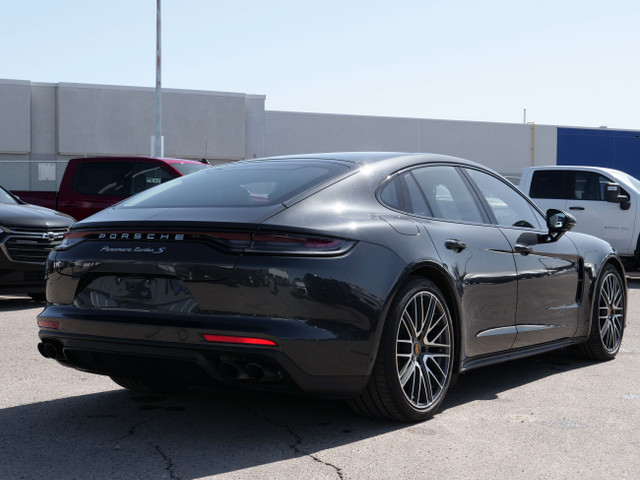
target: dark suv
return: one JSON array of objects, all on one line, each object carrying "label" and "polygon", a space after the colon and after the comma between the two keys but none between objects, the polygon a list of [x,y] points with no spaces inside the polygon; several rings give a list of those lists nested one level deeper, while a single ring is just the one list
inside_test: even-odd
[{"label": "dark suv", "polygon": [[67,215],[39,206],[27,204],[0,186],[0,293],[26,293],[36,300],[43,300],[45,287],[44,274],[45,261],[52,248],[60,244],[65,233],[70,225],[74,223],[74,219]]}]

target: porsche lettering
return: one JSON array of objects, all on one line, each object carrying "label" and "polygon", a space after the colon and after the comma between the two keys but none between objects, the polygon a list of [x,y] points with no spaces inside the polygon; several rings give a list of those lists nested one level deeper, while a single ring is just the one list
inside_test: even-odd
[{"label": "porsche lettering", "polygon": [[120,240],[171,240],[180,241],[184,240],[184,234],[173,234],[152,232],[154,233],[100,233],[97,239]]}]

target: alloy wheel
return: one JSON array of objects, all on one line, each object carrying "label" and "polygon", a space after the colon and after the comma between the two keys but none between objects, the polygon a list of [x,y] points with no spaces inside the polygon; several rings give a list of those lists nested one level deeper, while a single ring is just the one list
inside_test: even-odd
[{"label": "alloy wheel", "polygon": [[439,298],[429,291],[419,291],[407,302],[398,325],[396,345],[396,362],[398,378],[405,397],[414,408],[421,410],[427,409],[439,400],[446,390],[452,357],[452,322],[447,310]]},{"label": "alloy wheel", "polygon": [[618,276],[611,272],[609,272],[602,281],[599,297],[599,303],[598,316],[600,337],[603,345],[607,352],[612,353],[617,351],[620,345],[623,333],[624,311],[624,297],[621,285]]}]

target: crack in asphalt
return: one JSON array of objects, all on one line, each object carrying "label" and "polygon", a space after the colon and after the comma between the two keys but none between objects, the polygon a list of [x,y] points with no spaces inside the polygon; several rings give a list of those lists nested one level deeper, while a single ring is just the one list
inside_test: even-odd
[{"label": "crack in asphalt", "polygon": [[251,409],[247,409],[252,415],[265,421],[269,424],[285,428],[290,435],[295,439],[294,443],[288,445],[293,450],[295,454],[309,457],[316,462],[334,469],[339,479],[344,480],[343,472],[341,468],[329,462],[324,461],[320,458],[313,454],[303,450],[301,447],[302,441],[302,437],[295,432],[293,430],[288,424],[284,424],[278,423],[266,416],[259,414]]},{"label": "crack in asphalt", "polygon": [[[175,466],[173,460],[161,449],[160,445],[155,445],[155,449],[160,455],[166,463],[165,469],[169,473],[170,477],[168,478],[175,480],[181,480],[179,476],[175,473]],[[143,425],[154,420],[152,419],[147,419],[136,424],[131,427],[127,433],[127,434],[117,440],[120,441],[133,436],[136,434],[136,430]],[[121,448],[118,442],[115,448],[119,450]],[[152,445],[152,443],[147,441],[148,445]]]},{"label": "crack in asphalt", "polygon": [[134,435],[135,435],[137,429],[143,425],[152,421],[151,419],[147,419],[147,420],[142,421],[132,426],[127,433],[127,434],[119,438],[118,441],[123,440]]},{"label": "crack in asphalt", "polygon": [[175,472],[174,468],[174,464],[171,458],[163,451],[159,445],[155,446],[157,452],[159,453],[166,462],[167,464],[165,468],[169,473],[171,479],[180,480],[180,478]]}]

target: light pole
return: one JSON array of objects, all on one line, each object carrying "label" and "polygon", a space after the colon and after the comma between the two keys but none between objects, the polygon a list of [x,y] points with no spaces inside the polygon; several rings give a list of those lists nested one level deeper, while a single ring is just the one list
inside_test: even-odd
[{"label": "light pole", "polygon": [[157,39],[156,46],[156,113],[155,136],[153,137],[152,148],[152,156],[160,157],[164,157],[164,144],[162,134],[162,105],[161,82],[161,0],[157,0],[157,18],[156,35]]}]

